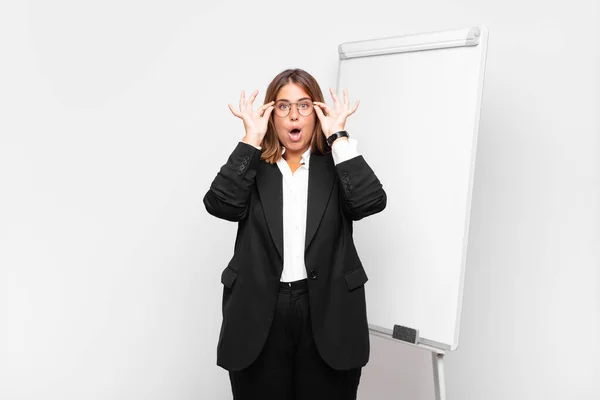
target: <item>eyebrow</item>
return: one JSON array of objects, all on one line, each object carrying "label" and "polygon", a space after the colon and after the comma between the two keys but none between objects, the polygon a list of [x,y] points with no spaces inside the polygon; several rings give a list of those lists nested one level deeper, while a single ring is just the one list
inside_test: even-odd
[{"label": "eyebrow", "polygon": [[[308,97],[304,97],[297,100],[297,102],[299,102],[303,100],[312,100]],[[283,101],[290,102],[290,100],[286,99],[278,99],[275,101]]]}]

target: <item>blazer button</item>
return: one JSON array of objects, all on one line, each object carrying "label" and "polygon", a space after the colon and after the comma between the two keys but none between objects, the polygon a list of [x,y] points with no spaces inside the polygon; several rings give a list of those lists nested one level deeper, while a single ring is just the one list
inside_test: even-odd
[{"label": "blazer button", "polygon": [[309,271],[308,277],[313,280],[317,279],[317,272],[314,270],[310,270],[312,271]]}]

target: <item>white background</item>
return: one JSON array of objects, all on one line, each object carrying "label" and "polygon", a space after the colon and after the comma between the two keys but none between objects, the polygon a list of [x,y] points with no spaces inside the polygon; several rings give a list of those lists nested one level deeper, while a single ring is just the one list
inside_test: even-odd
[{"label": "white background", "polygon": [[[487,24],[490,34],[472,208],[470,242],[459,350],[447,356],[447,382],[449,399],[596,399],[600,392],[600,304],[598,174],[600,14],[596,0],[552,1],[428,1],[232,2],[204,5],[197,1],[36,1],[2,2],[0,14],[0,399],[17,399],[228,399],[231,393],[226,372],[215,365],[220,316],[220,274],[233,250],[235,225],[207,215],[201,199],[217,171],[244,133],[240,122],[229,114],[226,103],[236,103],[240,90],[264,89],[273,76],[289,66],[310,70],[324,88],[336,85],[337,45],[342,42]],[[362,399],[433,399],[429,353],[373,338],[371,362],[364,370],[360,393]],[[383,132],[372,132],[373,141],[394,141]]]}]

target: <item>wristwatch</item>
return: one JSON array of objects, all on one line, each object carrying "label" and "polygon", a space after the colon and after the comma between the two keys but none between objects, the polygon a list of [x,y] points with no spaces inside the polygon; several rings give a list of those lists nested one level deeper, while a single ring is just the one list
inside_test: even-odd
[{"label": "wristwatch", "polygon": [[331,147],[334,141],[339,138],[341,137],[345,137],[349,138],[349,135],[347,131],[343,130],[332,134],[326,139],[327,144]]}]

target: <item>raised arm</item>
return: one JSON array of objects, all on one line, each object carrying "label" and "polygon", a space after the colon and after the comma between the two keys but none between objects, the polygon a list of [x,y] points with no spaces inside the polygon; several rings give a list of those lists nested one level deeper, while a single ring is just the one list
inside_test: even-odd
[{"label": "raised arm", "polygon": [[386,207],[387,201],[387,196],[378,178],[362,156],[358,156],[336,165],[336,171],[341,184],[340,187],[342,194],[344,210],[352,220],[359,220],[367,216],[380,212]]},{"label": "raised arm", "polygon": [[233,115],[243,120],[246,133],[243,139],[236,147],[213,181],[203,200],[207,211],[214,216],[231,221],[238,221],[244,218],[247,211],[250,194],[255,181],[256,173],[261,154],[260,145],[266,132],[270,115],[273,110],[273,102],[265,104],[255,111],[253,109],[253,103],[259,91],[255,90],[247,101],[243,90],[240,95],[239,112],[230,104],[228,105]]},{"label": "raised arm", "polygon": [[[358,220],[381,211],[386,207],[387,197],[382,185],[373,171],[356,149],[356,141],[341,136],[332,143],[332,155],[335,163],[343,199],[343,207],[347,215],[353,220]],[[343,131],[348,117],[357,111],[359,104],[358,100],[351,108],[346,88],[344,91],[344,102],[340,101],[334,91],[329,89],[334,103],[333,108],[322,102],[315,102],[315,110],[320,120],[324,135],[327,138],[336,132]]]},{"label": "raised arm", "polygon": [[260,150],[250,145],[240,142],[236,147],[229,157],[226,163],[221,168],[204,197],[204,204],[208,212],[216,217],[231,221],[238,221],[244,218],[246,214],[250,193],[255,182],[257,163],[260,162]]}]

